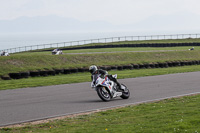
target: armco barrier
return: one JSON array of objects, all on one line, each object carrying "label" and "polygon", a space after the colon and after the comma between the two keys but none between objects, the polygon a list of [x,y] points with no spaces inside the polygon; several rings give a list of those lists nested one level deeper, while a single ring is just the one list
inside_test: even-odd
[{"label": "armco barrier", "polygon": [[[134,64],[115,66],[99,66],[100,69],[103,69],[108,71],[111,70],[124,70],[141,69],[158,68],[176,67],[178,66],[195,65],[200,65],[200,60],[196,60],[192,61],[176,61],[164,62],[152,63],[138,64]],[[1,79],[5,80],[16,79],[26,78],[31,77],[46,76],[50,75],[53,76],[57,74],[68,74],[82,72],[89,72],[88,68],[74,68],[70,69],[62,69],[46,70],[32,71],[28,72],[10,73],[9,74],[5,76],[1,76]]]}]

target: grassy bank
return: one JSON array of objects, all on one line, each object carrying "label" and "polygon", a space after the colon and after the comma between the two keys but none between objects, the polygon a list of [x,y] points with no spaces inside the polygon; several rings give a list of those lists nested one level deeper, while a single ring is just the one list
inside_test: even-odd
[{"label": "grassy bank", "polygon": [[[23,88],[29,87],[48,86],[53,85],[66,84],[82,82],[90,82],[91,80],[90,73],[79,73],[75,74],[71,74],[63,75],[65,74],[60,75],[45,77],[37,77],[25,79],[9,80],[2,80],[1,83],[0,90],[10,89]],[[109,71],[109,74],[118,74],[118,78],[120,79],[127,78],[131,78],[149,76],[160,75],[177,73],[190,72],[200,71],[200,67],[199,65],[196,65],[192,66],[176,67],[166,68],[146,69],[131,70],[117,71]]]},{"label": "grassy bank", "polygon": [[44,124],[34,125],[28,125],[24,127],[20,128],[8,128],[0,129],[1,133],[11,133],[39,132],[41,133],[46,132],[59,133],[57,132],[80,133],[140,133],[162,133],[164,132],[169,133],[173,132],[178,133],[196,133],[200,132],[200,126],[199,128],[200,118],[199,120],[200,115],[199,110],[200,112],[200,95],[197,95],[188,97],[190,96],[159,101],[160,102],[142,104],[135,106],[128,106],[128,107],[105,111],[88,115],[84,115],[71,118],[67,118],[62,120],[55,120]]},{"label": "grassy bank", "polygon": [[[63,50],[64,55],[65,54],[78,53],[83,53],[100,52],[125,52],[130,51],[135,52],[133,51],[137,52],[136,51],[138,52],[143,51],[149,52],[147,51],[156,51],[154,52],[161,50],[169,51],[167,50],[176,51],[186,51],[192,47],[190,46],[185,46],[181,47],[182,46],[178,47],[163,47],[165,48],[161,47],[131,47],[125,48],[127,47],[115,48],[106,48],[90,49],[86,49],[70,50]],[[51,51],[45,51],[41,52],[28,52],[16,53],[12,55],[50,55],[51,53]],[[195,46],[195,51],[200,51],[200,46]]]},{"label": "grassy bank", "polygon": [[88,68],[90,65],[95,64],[98,66],[117,65],[123,65],[143,63],[162,62],[168,61],[187,60],[200,60],[200,54],[199,50],[194,50],[196,51],[182,51],[160,52],[130,52],[110,53],[86,54],[74,54],[76,55],[67,54],[56,56],[50,55],[52,54],[44,55],[38,54],[30,55],[18,54],[8,57],[0,57],[0,75],[5,75],[12,72],[20,72],[38,70],[50,69],[57,68]]}]

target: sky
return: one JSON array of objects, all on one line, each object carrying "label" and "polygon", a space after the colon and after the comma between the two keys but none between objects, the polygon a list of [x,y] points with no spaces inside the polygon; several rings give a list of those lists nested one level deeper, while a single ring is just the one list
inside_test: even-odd
[{"label": "sky", "polygon": [[[174,22],[181,21],[177,23],[185,22],[185,25],[180,26],[179,24],[175,23],[169,26],[169,27],[173,25],[172,29],[176,29],[179,25],[179,30],[184,28],[189,29],[194,29],[199,30],[198,22],[200,22],[200,7],[199,9],[200,1],[198,0],[0,0],[0,20],[9,20],[11,21],[21,17],[43,17],[52,15],[64,18],[73,19],[82,22],[86,23],[93,22],[103,22],[108,23],[112,25],[119,26],[123,25],[124,26],[136,25],[136,27],[145,27],[144,25],[148,25],[146,27],[157,26],[161,29],[168,23],[172,23],[174,18]],[[187,18],[191,20],[197,22],[190,22]],[[160,23],[154,22],[156,20],[160,21]],[[186,26],[189,22],[190,26]]]},{"label": "sky", "polygon": [[[34,40],[33,44],[45,43],[86,39],[90,39],[106,37],[121,36],[146,35],[181,34],[193,34],[200,33],[200,0],[0,0],[0,43],[1,49],[4,48],[20,46],[27,45],[31,45],[32,40]],[[46,36],[46,33],[67,33],[67,35],[62,35],[63,39],[60,39],[61,35],[55,36]],[[32,33],[37,33],[34,39]],[[82,33],[80,34],[72,34],[74,33]],[[22,35],[18,34],[22,32]],[[29,36],[27,33],[31,33]],[[94,32],[98,34],[93,34]],[[25,37],[26,34],[28,37]]]}]

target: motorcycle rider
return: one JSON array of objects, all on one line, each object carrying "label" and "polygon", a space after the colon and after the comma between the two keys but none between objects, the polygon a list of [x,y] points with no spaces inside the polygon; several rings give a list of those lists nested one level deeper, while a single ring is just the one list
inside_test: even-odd
[{"label": "motorcycle rider", "polygon": [[108,75],[108,72],[104,70],[96,68],[98,67],[94,65],[93,65],[89,67],[89,70],[92,75],[91,76],[92,81],[94,76],[94,75],[99,74],[101,74],[102,78],[103,77],[107,76],[110,80],[116,83],[119,88],[119,90],[121,90],[121,86],[119,82],[118,82],[116,78],[112,78],[114,77],[112,75]]}]

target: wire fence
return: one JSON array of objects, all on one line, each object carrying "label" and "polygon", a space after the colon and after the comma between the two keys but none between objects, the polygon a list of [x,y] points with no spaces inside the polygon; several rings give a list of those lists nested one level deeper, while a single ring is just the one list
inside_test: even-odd
[{"label": "wire fence", "polygon": [[103,38],[95,39],[83,40],[77,41],[63,42],[57,43],[45,44],[35,45],[27,46],[12,48],[1,50],[0,51],[4,51],[10,53],[15,53],[29,51],[42,49],[51,48],[59,48],[69,46],[74,46],[87,44],[91,44],[96,45],[98,43],[110,43],[114,42],[131,41],[136,41],[153,40],[159,40],[176,39],[183,39],[192,38],[190,39],[200,38],[200,34],[174,34],[170,35],[156,35],[138,36],[127,36],[117,37]]}]

